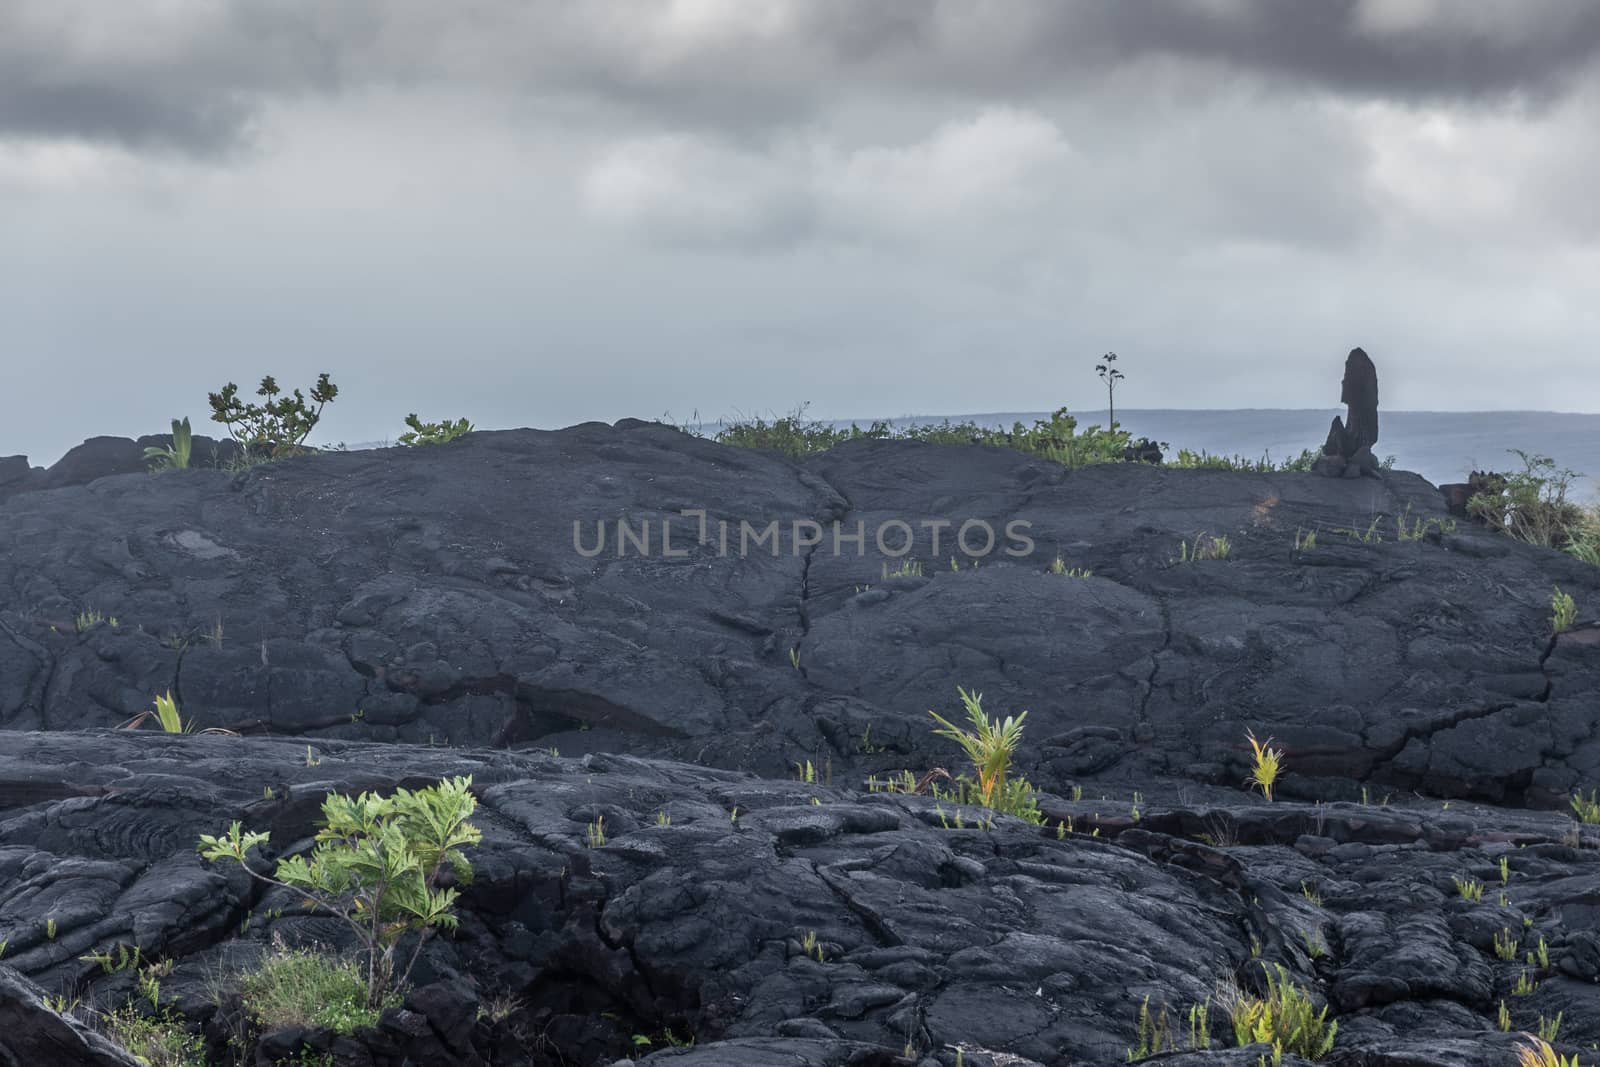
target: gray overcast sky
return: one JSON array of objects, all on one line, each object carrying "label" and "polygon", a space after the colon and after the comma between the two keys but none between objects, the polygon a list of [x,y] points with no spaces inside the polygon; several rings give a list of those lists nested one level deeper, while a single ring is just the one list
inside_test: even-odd
[{"label": "gray overcast sky", "polygon": [[837,417],[1103,406],[1092,363],[1108,348],[1121,353],[1127,407],[1333,407],[1344,351],[1360,343],[1376,358],[1388,408],[1600,410],[1600,5],[1590,0],[1104,0],[1100,3],[951,0],[0,0],[0,451],[48,460],[88,434],[158,432],[174,414],[208,427],[205,394],[230,379],[251,388],[264,372],[303,387],[325,369],[343,389],[317,440],[392,438],[406,412],[471,418],[484,427],[785,410],[802,401]]}]

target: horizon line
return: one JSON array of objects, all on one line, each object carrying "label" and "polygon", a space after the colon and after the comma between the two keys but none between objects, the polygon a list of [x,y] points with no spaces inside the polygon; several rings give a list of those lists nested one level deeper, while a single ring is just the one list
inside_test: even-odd
[{"label": "horizon line", "polygon": [[[1546,415],[1600,417],[1600,411],[1571,411],[1551,409],[1512,408],[1502,409],[1379,409],[1380,420],[1384,414],[1395,415]],[[1242,407],[1210,408],[1192,407],[1124,408],[1126,414],[1179,412],[1190,413],[1254,413],[1271,412],[1323,414],[1331,412],[1340,413],[1346,409],[1344,405],[1314,408],[1286,407]],[[1050,413],[1053,409],[1019,409],[1010,410],[946,413],[912,413],[893,416],[813,416],[820,421],[857,421],[917,418],[978,418],[1003,415]],[[1110,413],[1106,408],[1069,409],[1069,415]]]}]

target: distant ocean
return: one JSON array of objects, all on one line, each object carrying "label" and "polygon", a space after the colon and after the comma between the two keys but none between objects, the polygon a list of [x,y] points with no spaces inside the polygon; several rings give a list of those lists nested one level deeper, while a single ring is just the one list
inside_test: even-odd
[{"label": "distant ocean", "polygon": [[[1396,468],[1416,472],[1434,484],[1464,481],[1471,470],[1518,470],[1522,462],[1508,448],[1545,456],[1583,476],[1574,485],[1574,496],[1582,501],[1600,496],[1600,415],[1542,412],[1440,412],[1380,411],[1380,439],[1374,451],[1381,458],[1394,455]],[[1292,458],[1307,448],[1321,448],[1331,419],[1343,409],[1286,409],[1192,410],[1118,409],[1118,422],[1133,435],[1168,442],[1174,452],[1179,448],[1255,458],[1267,453],[1275,460]],[[1047,412],[1004,412],[948,416],[951,422],[972,421],[983,425],[1004,426],[1049,417]],[[1080,427],[1107,422],[1106,410],[1072,412]],[[894,424],[914,424],[944,421],[945,416],[887,419]],[[848,427],[851,419],[836,423]]]}]

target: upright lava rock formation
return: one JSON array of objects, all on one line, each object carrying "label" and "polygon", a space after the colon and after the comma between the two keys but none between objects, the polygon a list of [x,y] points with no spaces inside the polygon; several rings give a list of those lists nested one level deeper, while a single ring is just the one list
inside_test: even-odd
[{"label": "upright lava rock formation", "polygon": [[1371,448],[1378,442],[1378,385],[1375,365],[1362,348],[1351,349],[1346,361],[1340,400],[1348,406],[1344,420],[1335,415],[1323,448],[1323,454],[1315,466],[1317,472],[1332,477],[1358,477],[1364,474],[1376,474],[1379,466]]}]

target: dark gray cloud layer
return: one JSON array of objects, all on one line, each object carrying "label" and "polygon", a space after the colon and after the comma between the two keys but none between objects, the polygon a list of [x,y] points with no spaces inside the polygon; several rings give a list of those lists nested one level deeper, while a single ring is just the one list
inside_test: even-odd
[{"label": "dark gray cloud layer", "polygon": [[619,0],[486,0],[457,4],[401,0],[240,0],[219,4],[146,4],[136,0],[6,0],[0,7],[0,136],[83,139],[207,154],[246,143],[259,109],[278,101],[368,87],[438,82],[507,96],[585,94],[686,126],[736,128],[804,119],[827,97],[854,92],[1015,96],[1069,88],[1143,62],[1174,60],[1203,65],[1221,82],[1243,76],[1275,86],[1437,101],[1515,95],[1537,100],[1559,93],[1600,53],[1600,5],[1588,0],[1234,0],[989,3],[978,0],[909,0],[905,3],[814,0],[642,3]]},{"label": "dark gray cloud layer", "polygon": [[[148,433],[185,414],[203,422],[206,391],[269,374],[303,385],[327,369],[343,387],[328,440],[391,438],[404,411],[495,426],[564,424],[588,418],[782,411],[808,399],[818,415],[864,417],[1100,405],[1095,359],[1116,349],[1130,374],[1130,407],[1310,407],[1333,402],[1342,353],[1360,343],[1380,362],[1387,404],[1402,408],[1599,409],[1600,204],[1589,189],[1600,166],[1600,3],[1595,0],[992,0],[0,0],[0,427],[0,451],[56,456],[88,432]],[[71,420],[36,397],[71,397]]]}]

